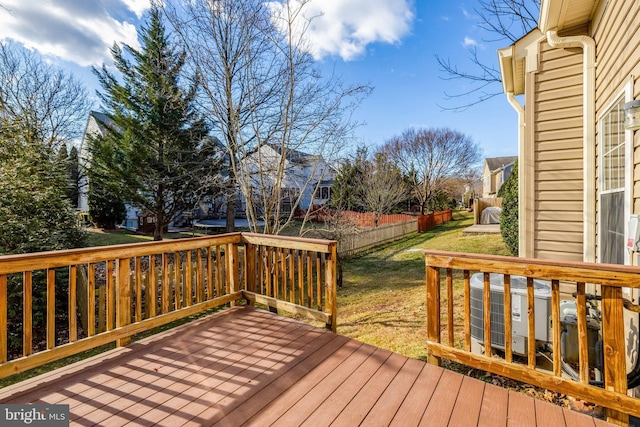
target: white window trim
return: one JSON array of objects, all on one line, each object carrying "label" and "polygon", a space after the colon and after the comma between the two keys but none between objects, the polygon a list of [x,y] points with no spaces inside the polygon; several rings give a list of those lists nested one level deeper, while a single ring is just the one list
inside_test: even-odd
[{"label": "white window trim", "polygon": [[[598,262],[601,262],[602,256],[602,234],[601,230],[602,220],[602,207],[600,201],[600,195],[620,191],[618,190],[610,190],[602,191],[604,184],[603,167],[602,145],[601,141],[602,133],[601,123],[603,118],[611,109],[622,95],[625,103],[633,100],[632,94],[633,84],[633,80],[629,80],[621,92],[620,92],[609,102],[598,116],[597,120],[598,132],[598,163],[598,188],[597,199],[598,207],[597,220],[598,228],[597,232],[598,238]],[[632,131],[625,129],[625,169],[624,200],[624,232],[626,237],[628,234],[628,223],[631,213],[632,189],[633,161],[633,136]],[[632,260],[628,250],[624,250],[624,265],[630,265]]]}]

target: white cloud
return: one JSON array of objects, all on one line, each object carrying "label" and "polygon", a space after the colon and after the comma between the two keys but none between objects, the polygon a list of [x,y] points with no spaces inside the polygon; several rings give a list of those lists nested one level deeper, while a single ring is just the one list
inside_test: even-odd
[{"label": "white cloud", "polygon": [[[402,38],[410,32],[412,23],[415,17],[411,0],[313,0],[304,6],[304,16],[310,20],[305,35],[308,45],[308,49],[316,59],[321,59],[327,56],[340,56],[344,61],[352,60],[364,54],[367,46],[372,43],[379,42],[393,44],[399,43]],[[270,7],[277,13],[285,7],[279,2],[270,2]],[[290,0],[291,8],[298,9],[301,4],[301,0]],[[299,31],[307,23],[298,22]]]},{"label": "white cloud", "polygon": [[463,42],[463,46],[466,47],[473,47],[478,45],[477,41],[467,36],[465,36]]},{"label": "white cloud", "polygon": [[95,65],[110,61],[109,48],[116,42],[123,42],[139,48],[133,16],[127,20],[127,9],[139,16],[150,7],[148,0],[117,0],[109,1],[110,10],[106,9],[103,2],[80,0],[42,0],[38,2],[29,2],[22,0],[3,0],[2,5],[8,10],[0,9],[0,27],[2,31],[0,39],[12,39],[21,43],[27,48],[36,50],[43,54],[52,56],[76,63],[82,66]]}]

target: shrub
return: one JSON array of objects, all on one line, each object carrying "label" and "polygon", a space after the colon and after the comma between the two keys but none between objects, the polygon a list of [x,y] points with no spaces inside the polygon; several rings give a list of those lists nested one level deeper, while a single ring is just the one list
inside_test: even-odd
[{"label": "shrub", "polygon": [[516,161],[509,177],[499,190],[498,197],[503,197],[500,224],[501,234],[505,243],[513,256],[518,256],[519,239],[518,218],[518,169]]}]

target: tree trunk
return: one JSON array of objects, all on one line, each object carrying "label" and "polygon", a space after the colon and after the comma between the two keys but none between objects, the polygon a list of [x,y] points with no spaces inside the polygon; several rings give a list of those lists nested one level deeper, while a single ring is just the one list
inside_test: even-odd
[{"label": "tree trunk", "polygon": [[235,200],[236,196],[235,191],[231,190],[227,196],[226,217],[226,232],[231,233],[229,232],[234,232],[235,228]]},{"label": "tree trunk", "polygon": [[155,217],[154,232],[154,241],[161,241],[163,238],[163,231],[164,215],[161,213],[156,213]]}]

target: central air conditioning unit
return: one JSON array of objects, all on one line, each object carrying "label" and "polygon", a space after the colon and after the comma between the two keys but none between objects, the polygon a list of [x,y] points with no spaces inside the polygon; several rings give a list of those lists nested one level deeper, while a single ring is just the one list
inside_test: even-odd
[{"label": "central air conditioning unit", "polygon": [[[516,354],[527,355],[528,322],[527,315],[528,306],[527,301],[527,278],[520,276],[511,276],[511,300],[512,338],[512,352]],[[504,316],[504,275],[491,273],[490,277],[491,323],[491,342],[493,348],[505,349]],[[550,325],[551,303],[551,287],[549,282],[535,279],[534,284],[535,339],[539,341],[547,342],[551,341]],[[471,337],[477,344],[484,345],[484,273],[477,273],[472,275],[470,282]]]}]

